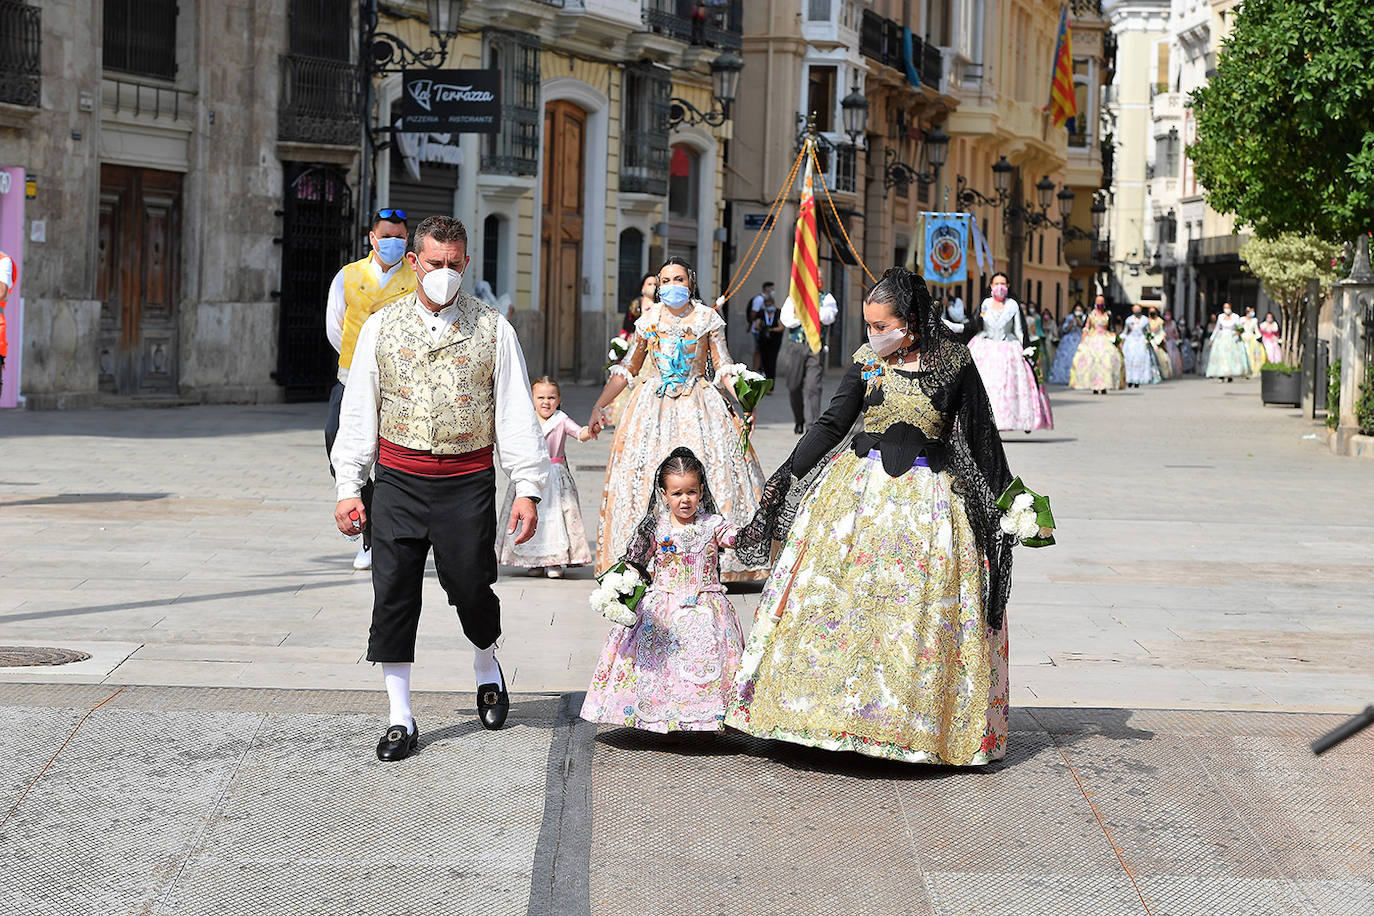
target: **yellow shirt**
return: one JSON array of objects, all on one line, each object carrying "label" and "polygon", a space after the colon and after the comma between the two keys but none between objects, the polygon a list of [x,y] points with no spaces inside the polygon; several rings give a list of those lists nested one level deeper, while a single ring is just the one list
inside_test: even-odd
[{"label": "yellow shirt", "polygon": [[339,366],[345,370],[350,368],[359,331],[368,317],[390,302],[415,291],[417,283],[415,274],[408,261],[401,262],[384,285],[380,284],[370,264],[370,256],[346,265],[342,270],[344,285],[345,311],[342,328],[342,340],[340,348]]}]

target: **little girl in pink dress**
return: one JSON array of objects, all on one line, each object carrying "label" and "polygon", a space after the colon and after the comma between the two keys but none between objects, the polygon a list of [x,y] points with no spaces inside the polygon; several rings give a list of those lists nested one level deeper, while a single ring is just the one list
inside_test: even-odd
[{"label": "little girl in pink dress", "polygon": [[[538,522],[534,536],[523,544],[515,545],[516,535],[499,530],[497,548],[499,562],[505,565],[526,567],[531,576],[545,575],[549,578],[561,578],[563,566],[589,565],[591,559],[574,478],[566,462],[565,443],[569,436],[583,442],[595,437],[591,430],[576,423],[561,410],[561,390],[556,380],[544,375],[532,382],[532,395],[552,464],[548,480],[540,495]],[[513,483],[507,493],[502,518],[509,517],[516,495]]]},{"label": "little girl in pink dress", "polygon": [[656,477],[657,491],[638,530],[631,536],[625,560],[652,581],[636,609],[638,618],[632,627],[616,626],[608,636],[582,707],[581,717],[594,722],[623,725],[654,732],[722,730],[725,708],[734,697],[734,679],[740,664],[743,640],[740,626],[718,576],[720,549],[734,546],[739,531],[718,514],[705,482],[705,469],[690,449],[679,447],[660,465]]}]

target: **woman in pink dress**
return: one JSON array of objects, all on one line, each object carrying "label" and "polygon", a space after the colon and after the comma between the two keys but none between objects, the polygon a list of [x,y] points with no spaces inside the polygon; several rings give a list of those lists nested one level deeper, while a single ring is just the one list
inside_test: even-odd
[{"label": "woman in pink dress", "polygon": [[1282,352],[1280,343],[1279,326],[1275,320],[1272,312],[1267,312],[1265,320],[1259,326],[1262,344],[1269,362],[1276,363],[1282,362]]},{"label": "woman in pink dress", "polygon": [[1053,429],[1053,420],[1048,399],[1025,353],[1028,346],[1019,304],[1009,297],[1006,274],[997,273],[992,276],[992,296],[984,300],[980,309],[981,329],[968,346],[991,403],[1000,430],[1020,429],[1028,433],[1037,429]]},{"label": "woman in pink dress", "polygon": [[740,530],[719,515],[707,484],[705,467],[690,449],[678,446],[657,468],[654,494],[644,517],[630,537],[624,561],[651,582],[636,609],[638,619],[630,628],[616,625],[606,640],[580,714],[587,721],[628,726],[652,732],[721,731],[726,707],[735,697],[734,681],[742,655],[743,635],[720,580],[719,552],[734,546]]}]

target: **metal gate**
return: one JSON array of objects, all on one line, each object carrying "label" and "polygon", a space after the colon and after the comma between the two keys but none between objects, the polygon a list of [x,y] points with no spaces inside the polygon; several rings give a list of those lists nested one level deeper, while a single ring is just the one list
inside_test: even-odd
[{"label": "metal gate", "polygon": [[353,224],[351,194],[342,169],[298,163],[286,163],[286,186],[283,235],[281,302],[278,367],[275,377],[288,401],[325,400],[337,375],[338,357],[326,338],[324,321],[327,292],[335,273],[353,256],[351,237]]}]

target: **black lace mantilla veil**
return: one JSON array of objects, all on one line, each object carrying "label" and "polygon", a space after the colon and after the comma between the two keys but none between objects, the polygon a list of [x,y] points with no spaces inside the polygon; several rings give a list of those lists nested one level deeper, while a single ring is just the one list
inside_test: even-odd
[{"label": "black lace mantilla veil", "polygon": [[[895,478],[910,469],[917,454],[925,453],[933,470],[948,470],[955,493],[962,497],[977,546],[990,564],[984,605],[988,626],[1000,630],[1010,589],[1013,541],[999,527],[1000,512],[993,503],[1012,480],[990,403],[967,346],[959,342],[934,309],[922,276],[901,268],[889,268],[879,282],[881,288],[896,292],[898,315],[905,311],[912,329],[919,332],[920,367],[919,386],[934,408],[949,419],[942,440],[932,442],[912,424],[896,423],[881,437],[884,468]],[[882,394],[867,395],[859,363],[852,363],[824,415],[799,442],[790,456],[765,484],[758,512],[742,530],[735,549],[739,559],[750,566],[769,563],[774,541],[785,541],[805,496],[813,488],[832,457],[846,447],[866,455],[877,438],[854,427],[866,404]]]},{"label": "black lace mantilla veil", "polygon": [[[665,467],[676,459],[688,458],[692,462],[699,462],[694,453],[686,447],[677,447],[657,468],[653,477],[652,490],[647,508],[631,536],[621,560],[639,571],[646,581],[650,580],[649,567],[657,544],[656,531],[660,522],[667,514],[668,508],[658,483],[662,479]],[[720,515],[704,471],[700,475],[702,491],[698,507],[698,515]]]}]

